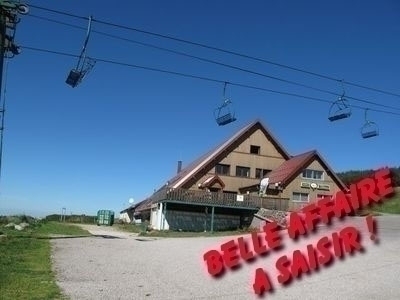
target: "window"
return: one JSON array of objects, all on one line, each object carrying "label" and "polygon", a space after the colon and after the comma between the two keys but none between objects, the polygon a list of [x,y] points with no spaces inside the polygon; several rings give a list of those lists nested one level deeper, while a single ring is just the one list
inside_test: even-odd
[{"label": "window", "polygon": [[293,192],[292,199],[293,202],[309,202],[309,194],[305,193],[303,193]]},{"label": "window", "polygon": [[248,167],[237,166],[236,169],[236,176],[239,177],[250,177],[250,168]]},{"label": "window", "polygon": [[302,174],[302,176],[303,178],[319,180],[323,180],[323,173],[325,172],[317,170],[305,169]]},{"label": "window", "polygon": [[255,178],[263,178],[272,170],[265,169],[256,168]]},{"label": "window", "polygon": [[250,147],[250,152],[251,154],[255,154],[259,155],[260,153],[260,146],[252,145]]},{"label": "window", "polygon": [[326,198],[332,199],[332,195],[317,194],[317,199],[321,199]]},{"label": "window", "polygon": [[215,168],[215,173],[219,175],[230,175],[230,165],[221,164],[217,164]]}]

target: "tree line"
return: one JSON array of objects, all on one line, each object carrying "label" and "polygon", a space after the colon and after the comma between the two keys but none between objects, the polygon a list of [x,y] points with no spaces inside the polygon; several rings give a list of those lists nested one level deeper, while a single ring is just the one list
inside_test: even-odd
[{"label": "tree line", "polygon": [[[356,182],[364,178],[372,176],[376,170],[368,169],[364,170],[351,170],[343,172],[340,172],[336,173],[341,180],[348,186],[351,184]],[[396,186],[400,186],[400,167],[392,167],[390,168],[392,175],[393,185]]]},{"label": "tree line", "polygon": [[62,216],[59,214],[53,214],[45,217],[45,220],[48,221],[59,221],[64,220],[65,222],[72,223],[78,223],[91,224],[95,224],[97,219],[97,216],[79,215],[68,215]]}]

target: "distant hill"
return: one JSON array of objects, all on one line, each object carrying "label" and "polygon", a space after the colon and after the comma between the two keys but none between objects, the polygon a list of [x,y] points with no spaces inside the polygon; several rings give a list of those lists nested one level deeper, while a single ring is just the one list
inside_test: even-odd
[{"label": "distant hill", "polygon": [[[362,179],[363,178],[371,176],[376,171],[374,170],[371,169],[367,170],[351,170],[337,173],[338,177],[347,185],[349,185],[358,181]],[[394,186],[400,186],[400,167],[391,167],[390,169],[392,173],[392,178]]]}]

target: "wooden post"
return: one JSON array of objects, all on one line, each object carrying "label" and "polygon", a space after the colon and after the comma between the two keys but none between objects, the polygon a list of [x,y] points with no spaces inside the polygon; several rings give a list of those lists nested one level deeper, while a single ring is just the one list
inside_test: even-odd
[{"label": "wooden post", "polygon": [[211,219],[211,233],[213,233],[214,225],[214,208],[216,207],[212,206]]},{"label": "wooden post", "polygon": [[167,210],[167,202],[165,202],[164,205],[164,212],[163,216],[162,229],[163,231],[165,228],[165,222]]}]

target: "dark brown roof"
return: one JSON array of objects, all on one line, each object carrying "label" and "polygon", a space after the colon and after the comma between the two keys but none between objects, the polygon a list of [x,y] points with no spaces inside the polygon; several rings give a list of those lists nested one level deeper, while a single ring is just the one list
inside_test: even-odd
[{"label": "dark brown roof", "polygon": [[124,213],[129,211],[132,210],[136,210],[136,208],[143,204],[143,201],[133,204],[127,208],[126,208],[121,211],[120,212],[120,213]]},{"label": "dark brown roof", "polygon": [[333,179],[339,187],[339,188],[343,190],[347,190],[346,186],[340,179],[316,150],[314,150],[295,156],[284,162],[278,167],[267,174],[270,184],[279,183],[284,187],[292,181],[305,168],[316,159],[318,160]]},{"label": "dark brown roof", "polygon": [[141,212],[139,211],[149,210],[151,208],[152,200],[151,198],[148,198],[144,200],[139,203],[138,204],[135,209],[135,212]]}]

